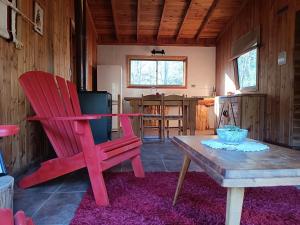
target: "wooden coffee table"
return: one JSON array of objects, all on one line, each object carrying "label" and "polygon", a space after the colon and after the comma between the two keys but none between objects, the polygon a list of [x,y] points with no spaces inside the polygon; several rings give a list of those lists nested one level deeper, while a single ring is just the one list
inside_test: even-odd
[{"label": "wooden coffee table", "polygon": [[222,150],[216,150],[205,146],[200,143],[202,139],[207,139],[216,138],[216,136],[179,136],[173,138],[173,142],[181,148],[185,155],[183,165],[181,170],[173,203],[175,205],[178,196],[191,160],[197,164],[213,179],[221,186],[227,188],[226,221],[226,225],[239,225],[240,223],[244,194],[244,189],[247,187],[286,186],[300,185],[300,151],[293,150],[275,145],[267,144],[271,148],[267,151],[255,152],[237,152]]}]

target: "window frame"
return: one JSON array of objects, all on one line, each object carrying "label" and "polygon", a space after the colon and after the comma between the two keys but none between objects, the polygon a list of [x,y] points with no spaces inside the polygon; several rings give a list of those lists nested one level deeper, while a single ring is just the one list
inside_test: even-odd
[{"label": "window frame", "polygon": [[[243,93],[248,92],[258,92],[259,90],[259,55],[260,57],[259,51],[259,47],[258,45],[254,45],[254,46],[241,53],[236,57],[235,56],[234,63],[234,69],[235,79],[237,82],[236,81],[236,86],[239,91]],[[255,49],[256,49],[257,54],[256,61],[256,85],[254,86],[241,88],[240,86],[240,82],[238,66],[238,58],[243,55]]]},{"label": "window frame", "polygon": [[[126,59],[127,61],[127,88],[146,88],[165,89],[187,89],[187,83],[188,65],[187,67],[188,61],[188,57],[186,56],[155,56],[135,55],[127,55]],[[184,63],[184,85],[140,85],[132,84],[130,83],[131,79],[131,60],[142,60],[157,61],[161,60],[162,61],[183,61]]]}]

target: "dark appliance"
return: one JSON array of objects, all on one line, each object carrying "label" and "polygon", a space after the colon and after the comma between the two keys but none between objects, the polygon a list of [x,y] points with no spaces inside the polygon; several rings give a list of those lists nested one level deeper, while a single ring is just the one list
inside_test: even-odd
[{"label": "dark appliance", "polygon": [[[82,114],[112,114],[112,98],[111,94],[105,91],[79,91],[78,93]],[[97,144],[111,140],[112,124],[112,117],[104,117],[98,120],[91,120],[90,123],[92,132],[94,139],[95,144]]]}]

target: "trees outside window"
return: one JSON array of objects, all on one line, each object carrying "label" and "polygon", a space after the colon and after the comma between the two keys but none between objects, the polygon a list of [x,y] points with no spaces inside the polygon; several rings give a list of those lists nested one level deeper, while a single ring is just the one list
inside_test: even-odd
[{"label": "trees outside window", "polygon": [[129,71],[129,82],[128,86],[131,87],[185,87],[186,85],[186,67],[187,61],[186,57],[174,57],[170,58],[166,57],[131,57],[128,59]]},{"label": "trees outside window", "polygon": [[246,89],[257,89],[257,62],[257,48],[254,49],[249,51],[243,54],[237,58],[237,70],[238,74],[239,84],[241,90]]}]

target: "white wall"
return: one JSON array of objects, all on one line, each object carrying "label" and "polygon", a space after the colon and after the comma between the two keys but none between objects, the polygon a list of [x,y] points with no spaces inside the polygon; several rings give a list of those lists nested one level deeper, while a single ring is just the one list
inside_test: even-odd
[{"label": "white wall", "polygon": [[[215,47],[186,47],[164,46],[160,47],[148,46],[120,45],[97,45],[97,65],[122,65],[123,71],[123,97],[132,97],[141,96],[141,94],[153,94],[157,92],[168,94],[186,94],[189,96],[206,96],[210,95],[213,86],[215,86],[215,57],[216,51]],[[164,49],[167,56],[187,56],[188,58],[187,89],[149,89],[127,88],[127,68],[126,55],[151,55],[150,51],[154,48],[157,49]]]}]

